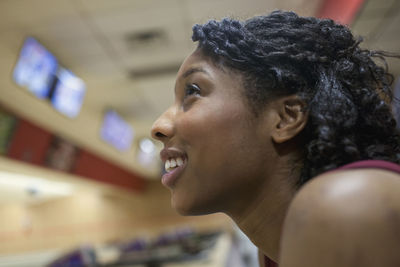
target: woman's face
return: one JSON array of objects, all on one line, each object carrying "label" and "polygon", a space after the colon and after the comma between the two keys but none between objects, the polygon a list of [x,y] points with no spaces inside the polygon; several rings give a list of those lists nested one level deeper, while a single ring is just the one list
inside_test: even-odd
[{"label": "woman's face", "polygon": [[255,197],[266,174],[272,149],[268,123],[269,118],[265,116],[253,116],[242,93],[243,89],[240,75],[226,68],[217,67],[208,57],[204,56],[200,50],[196,50],[183,63],[177,75],[175,90],[175,103],[162,114],[154,124],[152,130],[153,137],[163,142],[164,146],[161,157],[166,166],[167,172],[162,178],[162,183],[171,190],[173,207],[182,214],[187,215],[205,214],[219,211],[229,213],[242,208]]}]

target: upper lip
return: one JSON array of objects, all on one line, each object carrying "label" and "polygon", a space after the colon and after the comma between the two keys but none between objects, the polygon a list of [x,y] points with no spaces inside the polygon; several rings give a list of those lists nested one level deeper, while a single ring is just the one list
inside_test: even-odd
[{"label": "upper lip", "polygon": [[161,160],[164,162],[169,159],[172,158],[176,158],[180,157],[184,159],[185,157],[186,159],[186,154],[182,151],[176,148],[171,147],[167,147],[167,148],[162,149],[160,153]]}]

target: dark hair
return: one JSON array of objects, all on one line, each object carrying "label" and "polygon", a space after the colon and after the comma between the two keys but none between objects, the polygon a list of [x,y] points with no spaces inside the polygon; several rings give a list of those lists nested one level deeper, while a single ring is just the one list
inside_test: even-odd
[{"label": "dark hair", "polygon": [[[194,25],[192,40],[198,42],[198,48],[215,61],[242,73],[246,97],[255,113],[260,110],[274,97],[296,94],[305,101],[310,116],[304,131],[304,154],[302,171],[297,185],[302,185],[310,178],[323,172],[353,161],[365,159],[380,159],[400,163],[400,139],[389,103],[392,99],[391,88],[393,77],[388,72],[384,56],[396,56],[380,51],[372,51],[360,48],[361,39],[355,39],[348,28],[329,19],[321,19],[310,17],[301,17],[292,12],[276,11],[267,16],[258,16],[242,22],[237,20],[227,18],[220,21],[211,20],[203,25]],[[377,65],[372,58],[381,59],[385,66]]]}]

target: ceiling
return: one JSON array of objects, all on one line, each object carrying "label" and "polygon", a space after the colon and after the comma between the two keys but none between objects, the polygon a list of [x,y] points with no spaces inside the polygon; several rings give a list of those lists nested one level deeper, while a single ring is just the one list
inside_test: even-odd
[{"label": "ceiling", "polygon": [[[304,16],[316,14],[323,0],[201,0],[35,0],[0,0],[0,83],[0,100],[3,105],[64,137],[146,177],[155,177],[159,171],[158,167],[140,166],[135,159],[135,149],[124,154],[110,148],[98,139],[98,130],[104,110],[112,107],[133,126],[138,137],[147,136],[152,123],[162,111],[172,103],[175,74],[181,62],[195,48],[190,38],[192,24],[204,22],[208,19],[229,16],[244,18],[278,9],[293,10]],[[71,120],[54,113],[48,104],[41,102],[26,94],[12,82],[11,75],[19,50],[26,35],[36,38],[59,59],[60,63],[71,70],[86,82],[87,92],[81,113],[77,119]],[[400,52],[400,38],[399,31],[400,19],[399,0],[371,0],[366,3],[353,24],[355,32],[366,36],[366,46]],[[400,67],[397,63],[393,69],[399,75]]]}]

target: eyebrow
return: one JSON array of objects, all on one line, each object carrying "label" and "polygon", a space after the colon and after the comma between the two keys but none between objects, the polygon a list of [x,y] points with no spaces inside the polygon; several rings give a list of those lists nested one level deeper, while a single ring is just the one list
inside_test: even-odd
[{"label": "eyebrow", "polygon": [[209,74],[205,69],[201,68],[192,68],[188,70],[184,73],[182,75],[183,78],[187,78],[189,76],[197,72],[201,72],[206,74],[209,75]]}]

